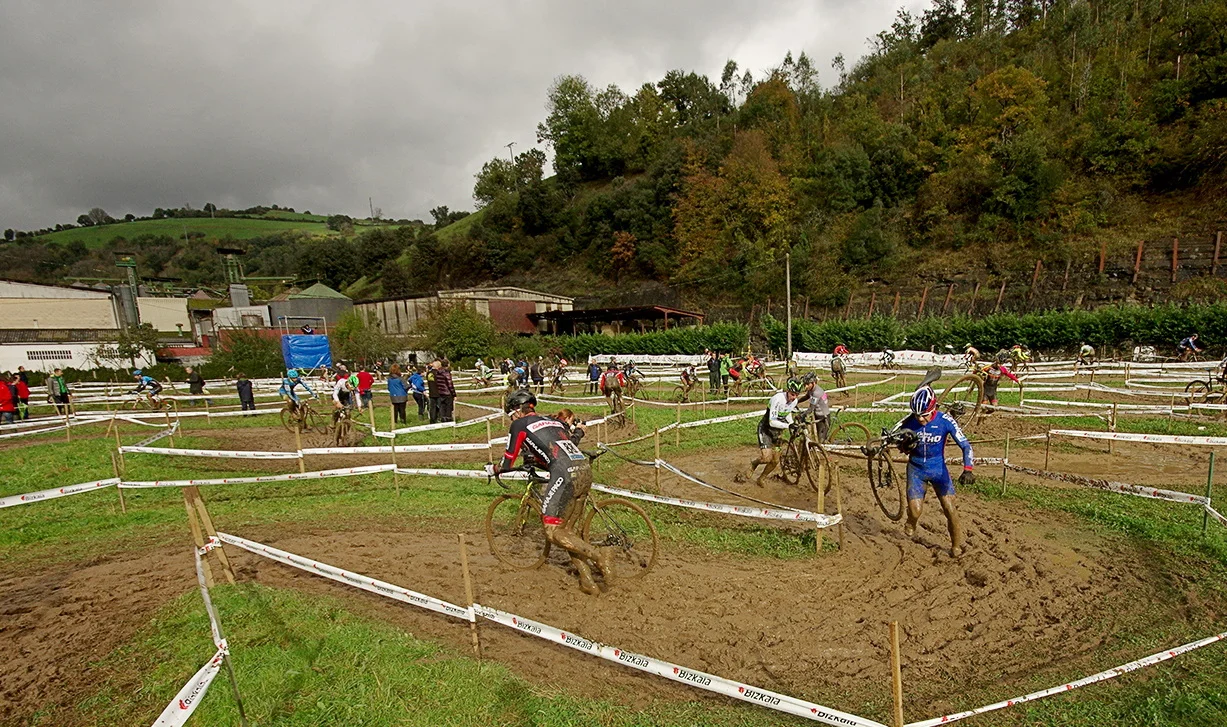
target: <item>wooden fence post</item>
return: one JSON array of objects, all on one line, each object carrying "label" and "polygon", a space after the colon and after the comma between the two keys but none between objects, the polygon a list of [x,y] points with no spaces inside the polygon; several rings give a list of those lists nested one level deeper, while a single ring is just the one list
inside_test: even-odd
[{"label": "wooden fence post", "polygon": [[917,319],[922,317],[929,289],[929,286],[925,286],[922,291],[922,295],[919,303],[917,315]]},{"label": "wooden fence post", "polygon": [[653,437],[654,443],[654,452],[655,456],[654,463],[654,476],[656,491],[658,494],[660,490],[660,438],[659,436],[660,430],[658,426],[654,431]]},{"label": "wooden fence post", "polygon": [[1035,290],[1042,267],[1042,259],[1037,259],[1033,273],[1030,289],[1028,295],[1028,301],[1032,300],[1034,297]]},{"label": "wooden fence post", "polygon": [[305,473],[305,457],[302,453],[302,446],[301,431],[302,425],[301,421],[297,421],[295,425],[295,431],[296,447],[299,455],[298,458],[298,462],[300,473]]},{"label": "wooden fence post", "polygon": [[999,293],[997,297],[993,312],[996,313],[999,311],[1006,289],[1007,282],[1003,281],[1000,288]]},{"label": "wooden fence post", "polygon": [[848,320],[850,317],[851,310],[854,297],[853,293],[849,293],[849,299],[848,299],[844,315],[844,319]]},{"label": "wooden fence post", "polygon": [[[466,537],[461,532],[458,537],[460,549],[462,569],[468,608],[472,608],[476,601],[471,575],[469,567]],[[482,654],[476,619],[470,622],[470,627],[474,651],[480,666]]]},{"label": "wooden fence post", "polygon": [[1216,277],[1221,248],[1222,238],[1222,231],[1216,231],[1215,240],[1215,244],[1211,269],[1211,275]]},{"label": "wooden fence post", "polygon": [[1171,263],[1171,273],[1170,282],[1174,284],[1177,278],[1179,247],[1178,238],[1173,236],[1172,242]]},{"label": "wooden fence post", "polygon": [[1139,240],[1135,257],[1135,263],[1133,273],[1131,279],[1131,285],[1136,284],[1140,271],[1145,242],[1144,240]]},{"label": "wooden fence post", "polygon": [[973,290],[970,303],[967,312],[968,315],[971,315],[974,309],[976,302],[977,297],[981,287],[981,282],[977,281]]},{"label": "wooden fence post", "polygon": [[892,727],[904,727],[903,696],[900,649],[899,644],[899,625],[897,621],[891,621],[889,625],[891,671],[892,681],[892,699],[893,703],[892,718]]},{"label": "wooden fence post", "polygon": [[896,292],[894,301],[892,309],[892,317],[897,317],[900,305],[901,297],[901,293],[898,289]]},{"label": "wooden fence post", "polygon": [[867,318],[872,318],[874,312],[876,301],[876,290],[871,292],[871,298],[867,315]]},{"label": "wooden fence post", "polygon": [[1105,269],[1106,255],[1107,242],[1104,238],[1101,242],[1099,254],[1098,269],[1098,274],[1102,275]]},{"label": "wooden fence post", "polygon": [[1066,291],[1068,286],[1069,278],[1070,273],[1072,265],[1072,259],[1067,259],[1066,264],[1065,270],[1062,283],[1062,292]]},{"label": "wooden fence post", "polygon": [[951,302],[953,290],[955,286],[952,282],[948,287],[947,294],[946,294],[942,309],[941,315],[944,317],[946,314],[949,306]]},{"label": "wooden fence post", "polygon": [[[121,514],[126,514],[126,506],[123,493],[119,483],[117,483],[116,488],[121,509]],[[116,479],[120,479],[120,473],[116,457],[116,453],[112,452],[111,454],[111,458],[113,469],[113,474]]]}]

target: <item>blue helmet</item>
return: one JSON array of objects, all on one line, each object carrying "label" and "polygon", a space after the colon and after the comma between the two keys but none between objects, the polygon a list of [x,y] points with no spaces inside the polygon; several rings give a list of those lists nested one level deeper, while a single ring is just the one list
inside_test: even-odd
[{"label": "blue helmet", "polygon": [[926,385],[916,390],[910,400],[910,409],[913,414],[919,416],[933,413],[937,407],[937,398],[932,388]]},{"label": "blue helmet", "polygon": [[288,369],[286,373],[286,377],[290,379],[298,379],[300,374],[297,369]]},{"label": "blue helmet", "polygon": [[136,369],[132,371],[132,375],[135,376],[141,376],[144,372],[140,369]]}]

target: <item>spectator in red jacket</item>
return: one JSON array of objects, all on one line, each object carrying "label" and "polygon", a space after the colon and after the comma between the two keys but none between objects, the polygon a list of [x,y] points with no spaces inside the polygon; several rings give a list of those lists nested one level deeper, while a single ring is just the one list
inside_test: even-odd
[{"label": "spectator in red jacket", "polygon": [[439,421],[454,421],[454,412],[455,390],[450,368],[450,362],[446,359],[437,359],[431,363],[434,370],[439,402],[439,412],[438,417]]},{"label": "spectator in red jacket", "polygon": [[0,423],[13,423],[15,418],[16,408],[16,393],[13,384],[13,377],[7,372],[0,376]]},{"label": "spectator in red jacket", "polygon": [[29,419],[29,408],[30,390],[26,380],[18,376],[14,381],[14,387],[18,403],[17,408],[17,419]]},{"label": "spectator in red jacket", "polygon": [[374,381],[374,377],[369,371],[369,366],[363,365],[358,372],[359,392],[361,400],[361,406],[366,409],[371,402],[373,397],[372,389]]}]

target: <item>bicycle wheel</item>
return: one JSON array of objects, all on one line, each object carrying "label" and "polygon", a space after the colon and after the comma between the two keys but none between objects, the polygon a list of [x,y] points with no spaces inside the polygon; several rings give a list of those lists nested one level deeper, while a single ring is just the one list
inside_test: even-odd
[{"label": "bicycle wheel", "polygon": [[616,579],[631,579],[640,577],[649,572],[656,562],[659,546],[659,538],[654,525],[644,510],[636,504],[620,498],[609,498],[592,504],[585,517],[582,530],[583,538],[596,548],[615,548],[613,566]]},{"label": "bicycle wheel", "polygon": [[677,402],[684,402],[686,398],[686,389],[680,385],[674,385],[670,401]]},{"label": "bicycle wheel", "polygon": [[807,454],[802,463],[802,469],[806,476],[806,480],[813,491],[818,493],[820,486],[824,495],[830,492],[834,483],[833,467],[828,454],[819,444],[812,442],[807,442]]},{"label": "bicycle wheel", "polygon": [[946,388],[938,398],[938,405],[962,426],[968,426],[975,423],[980,412],[982,397],[982,389],[983,383],[979,377],[974,375],[967,375],[959,379]]},{"label": "bicycle wheel", "polygon": [[336,421],[334,425],[333,436],[333,441],[335,446],[346,446],[352,425],[348,416],[343,416]]},{"label": "bicycle wheel", "polygon": [[827,443],[845,446],[863,446],[869,443],[871,437],[868,427],[858,422],[847,422],[839,425],[830,432],[827,439]]},{"label": "bicycle wheel", "polygon": [[284,406],[280,411],[280,417],[282,425],[287,431],[294,432],[296,428],[297,421],[295,416],[288,406]]},{"label": "bicycle wheel", "polygon": [[779,467],[781,476],[788,485],[797,485],[806,467],[806,453],[804,448],[805,438],[800,436],[793,436],[782,451]]},{"label": "bicycle wheel", "polygon": [[485,529],[491,552],[502,563],[516,570],[531,570],[539,567],[545,562],[551,546],[545,535],[540,506],[535,500],[512,494],[504,494],[495,498],[488,509],[485,520]]},{"label": "bicycle wheel", "polygon": [[868,458],[868,470],[870,486],[876,503],[887,518],[895,522],[901,519],[906,509],[906,493],[905,478],[898,475],[890,458],[889,450],[884,448]]},{"label": "bicycle wheel", "polygon": [[301,413],[303,433],[313,431],[320,433],[325,433],[327,429],[324,417],[319,414],[307,404],[301,404],[300,406],[304,407]]},{"label": "bicycle wheel", "polygon": [[1185,392],[1190,402],[1200,403],[1204,403],[1211,393],[1212,388],[1208,381],[1195,380],[1186,386]]},{"label": "bicycle wheel", "polygon": [[765,374],[760,380],[762,382],[761,386],[766,389],[774,391],[777,387],[776,382],[773,376],[769,374]]}]

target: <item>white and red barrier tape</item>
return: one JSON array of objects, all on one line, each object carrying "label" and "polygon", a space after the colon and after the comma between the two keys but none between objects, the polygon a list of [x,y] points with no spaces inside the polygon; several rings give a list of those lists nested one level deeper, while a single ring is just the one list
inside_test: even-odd
[{"label": "white and red barrier tape", "polygon": [[1113,432],[1074,430],[1051,430],[1049,434],[1056,436],[1093,439],[1138,442],[1157,444],[1177,444],[1195,446],[1227,446],[1227,437],[1168,435]]},{"label": "white and red barrier tape", "polygon": [[134,445],[120,447],[119,451],[125,453],[136,453],[215,458],[280,460],[285,459],[299,459],[303,453],[296,451],[257,451],[235,450],[216,450],[158,447],[153,447]]},{"label": "white and red barrier tape", "polygon": [[837,524],[842,520],[841,515],[828,515],[799,510],[789,510],[762,508],[755,508],[669,497],[645,492],[633,491],[593,483],[591,488],[608,494],[692,509],[762,519],[815,523],[817,527],[824,528]]},{"label": "white and red barrier tape", "polygon": [[224,641],[215,654],[179,691],[155,721],[152,727],[181,727],[185,725],[203,698],[209,687],[221,669],[224,659],[228,652]]},{"label": "white and red barrier tape", "polygon": [[1045,471],[1007,463],[1008,469],[1032,476],[1078,484],[1097,489],[1101,489],[1134,496],[1180,503],[1197,504],[1205,506],[1210,502],[1204,496],[1183,492],[1162,489],[1106,480],[1102,480],[1069,473]]},{"label": "white and red barrier tape", "polygon": [[115,485],[121,482],[117,477],[45,490],[0,498],[0,508],[4,508],[19,505],[62,497],[100,489]]},{"label": "white and red barrier tape", "polygon": [[1217,642],[1227,638],[1227,631],[1168,650],[1132,661],[1126,664],[1064,684],[974,709],[910,723],[905,727],[933,727],[954,722],[973,716],[1036,700],[1114,678],[1135,670],[1161,662]]},{"label": "white and red barrier tape", "polygon": [[205,485],[247,484],[353,476],[389,472],[395,468],[393,464],[383,464],[299,473],[247,477],[160,481],[123,481],[119,483],[119,488],[126,489],[170,487],[180,487]]}]

